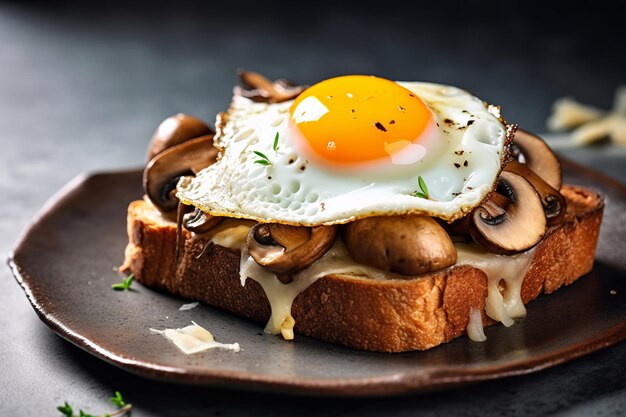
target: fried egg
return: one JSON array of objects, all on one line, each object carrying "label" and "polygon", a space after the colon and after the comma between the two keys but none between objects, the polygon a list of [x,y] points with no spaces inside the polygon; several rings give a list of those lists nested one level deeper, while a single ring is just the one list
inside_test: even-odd
[{"label": "fried egg", "polygon": [[346,223],[363,217],[412,213],[437,217],[449,221],[462,217],[474,208],[492,191],[502,166],[507,142],[507,127],[499,114],[499,109],[456,87],[418,82],[396,82],[371,76],[351,75],[325,80],[307,89],[294,100],[281,103],[259,103],[236,94],[219,127],[215,142],[220,151],[219,160],[193,177],[183,177],[177,185],[177,196],[183,203],[193,205],[212,215],[309,226]]}]

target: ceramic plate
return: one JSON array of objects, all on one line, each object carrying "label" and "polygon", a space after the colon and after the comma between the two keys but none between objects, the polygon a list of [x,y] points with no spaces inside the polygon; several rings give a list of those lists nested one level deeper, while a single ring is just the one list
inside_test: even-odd
[{"label": "ceramic plate", "polygon": [[[600,190],[606,197],[606,210],[594,270],[587,276],[549,296],[542,296],[528,305],[528,316],[510,328],[498,325],[486,329],[488,340],[483,343],[470,342],[465,336],[425,352],[386,354],[357,351],[299,336],[292,343],[264,333],[261,325],[204,305],[185,311],[178,310],[185,300],[135,284],[131,292],[112,292],[111,284],[120,280],[120,275],[113,269],[122,262],[126,241],[126,209],[128,202],[142,195],[140,170],[81,176],[69,184],[44,208],[25,234],[8,262],[38,315],[53,331],[99,358],[129,371],[146,377],[183,383],[213,385],[280,392],[348,396],[391,395],[436,389],[532,372],[562,363],[626,339],[626,188],[614,180],[564,161],[565,182],[587,185]],[[173,328],[188,325],[191,320],[205,326],[223,343],[239,342],[243,350],[238,353],[217,350],[186,356],[165,338],[149,333],[149,328]]]}]

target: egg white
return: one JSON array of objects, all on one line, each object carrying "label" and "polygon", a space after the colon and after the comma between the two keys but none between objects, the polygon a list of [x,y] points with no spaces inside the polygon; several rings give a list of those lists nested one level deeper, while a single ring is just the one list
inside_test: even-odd
[{"label": "egg white", "polygon": [[[363,217],[412,213],[432,216],[451,221],[462,217],[480,203],[494,187],[502,165],[507,144],[507,128],[497,112],[489,109],[483,101],[458,88],[428,83],[398,82],[404,87],[413,92],[425,102],[433,114],[436,125],[433,133],[436,143],[423,157],[409,165],[397,165],[390,160],[388,166],[368,170],[338,171],[305,156],[293,143],[293,132],[289,127],[289,110],[293,101],[275,104],[258,103],[240,96],[235,96],[216,137],[216,144],[222,151],[219,160],[193,177],[182,178],[177,187],[177,196],[183,203],[193,205],[212,215],[242,218],[260,221],[312,226],[345,223]],[[429,199],[414,196],[420,190],[418,180],[420,175],[428,187]],[[254,162],[261,159],[253,150],[266,155],[272,165],[266,166]],[[277,150],[272,149],[277,132],[279,137]]]}]

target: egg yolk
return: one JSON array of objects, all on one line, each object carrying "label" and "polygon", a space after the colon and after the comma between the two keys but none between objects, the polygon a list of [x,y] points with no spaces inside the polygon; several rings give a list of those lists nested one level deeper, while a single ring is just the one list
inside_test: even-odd
[{"label": "egg yolk", "polygon": [[350,75],[325,80],[312,86],[299,95],[290,109],[290,123],[299,130],[296,135],[321,159],[333,164],[354,165],[383,160],[394,160],[394,155],[423,140],[430,124],[434,124],[432,113],[420,98],[407,89],[392,81],[372,76]]}]

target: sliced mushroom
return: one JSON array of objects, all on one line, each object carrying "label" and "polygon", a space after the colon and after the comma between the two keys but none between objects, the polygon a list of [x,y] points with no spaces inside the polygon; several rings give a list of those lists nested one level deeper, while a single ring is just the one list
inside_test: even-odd
[{"label": "sliced mushroom", "polygon": [[291,100],[297,97],[305,88],[304,86],[296,86],[283,79],[277,80],[272,82],[261,74],[254,72],[240,70],[239,75],[242,83],[244,87],[237,90],[239,94],[255,101],[273,103],[278,103]]},{"label": "sliced mushroom", "polygon": [[203,136],[214,134],[213,130],[203,121],[195,117],[183,113],[179,113],[164,120],[157,128],[152,137],[148,150],[148,161],[152,160],[155,156],[167,149],[191,139]]},{"label": "sliced mushroom", "polygon": [[183,219],[182,224],[185,228],[190,231],[198,234],[207,232],[217,226],[224,218],[210,215],[197,208],[192,212],[185,214]]},{"label": "sliced mushroom", "polygon": [[511,148],[511,153],[514,159],[521,163],[526,165],[554,189],[559,190],[562,184],[562,175],[560,163],[557,157],[542,139],[536,135],[521,129],[517,129]]},{"label": "sliced mushroom", "polygon": [[513,172],[523,177],[531,183],[539,195],[543,206],[548,226],[555,225],[561,223],[565,216],[566,210],[566,202],[562,195],[528,167],[528,166],[512,160],[505,168],[506,171]]},{"label": "sliced mushroom", "polygon": [[252,227],[248,235],[247,242],[248,249],[253,259],[260,265],[279,274],[292,274],[306,268],[323,256],[334,243],[337,231],[337,226],[319,226],[315,227],[293,226],[278,224],[259,223]]},{"label": "sliced mushroom", "polygon": [[173,192],[180,177],[194,174],[215,162],[218,152],[213,143],[213,135],[208,135],[199,138],[193,139],[170,148],[164,151],[151,160],[145,168],[143,177],[144,189],[148,197],[155,206],[163,212],[169,212],[176,209],[178,202]]},{"label": "sliced mushroom", "polygon": [[540,197],[531,183],[521,176],[513,172],[503,171],[499,177],[496,191],[485,201],[470,214],[470,235],[474,241],[492,252],[502,254],[512,254],[528,250],[537,244],[546,232],[547,223]]},{"label": "sliced mushroom", "polygon": [[357,262],[384,270],[404,275],[416,275],[443,269],[455,264],[457,259],[456,250],[449,236],[443,228],[432,218],[423,216],[409,215],[405,216],[391,216],[366,218],[346,224],[342,227],[342,235],[347,248],[350,254]]}]

